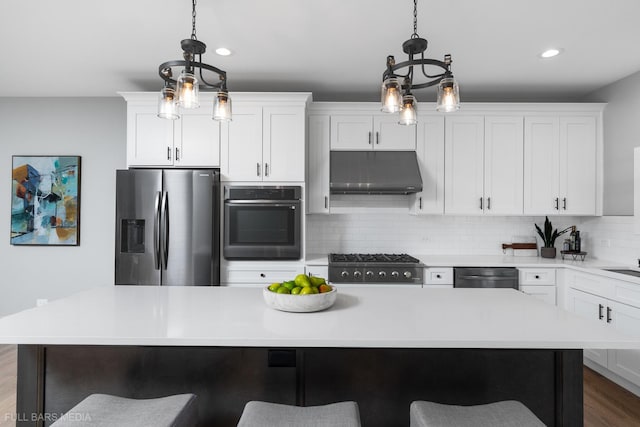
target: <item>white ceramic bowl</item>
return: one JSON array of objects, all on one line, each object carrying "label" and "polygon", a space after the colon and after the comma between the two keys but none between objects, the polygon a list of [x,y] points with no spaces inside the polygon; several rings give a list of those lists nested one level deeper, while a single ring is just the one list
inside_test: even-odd
[{"label": "white ceramic bowl", "polygon": [[312,312],[324,310],[332,306],[335,302],[337,294],[336,288],[332,285],[332,290],[324,293],[300,295],[284,294],[280,294],[270,291],[267,287],[263,288],[263,296],[266,303],[271,308],[282,311],[293,312]]}]

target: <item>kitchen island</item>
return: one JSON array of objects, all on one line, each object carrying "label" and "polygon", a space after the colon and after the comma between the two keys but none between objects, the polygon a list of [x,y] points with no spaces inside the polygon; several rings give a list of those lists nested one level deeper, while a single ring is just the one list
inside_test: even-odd
[{"label": "kitchen island", "polygon": [[356,400],[360,405],[363,421],[366,426],[408,425],[408,406],[411,400],[423,399],[447,403],[470,404],[516,398],[527,405],[548,425],[582,425],[582,348],[640,348],[640,340],[620,335],[595,322],[587,321],[510,289],[339,289],[335,306],[318,313],[287,313],[269,309],[263,302],[260,288],[190,287],[120,287],[98,288],[0,319],[0,343],[19,344],[18,389],[18,425],[50,424],[49,420],[64,412],[88,394],[101,392],[133,397],[149,397],[178,392],[194,392],[201,397],[200,414],[204,425],[235,425],[245,402],[254,399],[311,405],[341,400]]}]

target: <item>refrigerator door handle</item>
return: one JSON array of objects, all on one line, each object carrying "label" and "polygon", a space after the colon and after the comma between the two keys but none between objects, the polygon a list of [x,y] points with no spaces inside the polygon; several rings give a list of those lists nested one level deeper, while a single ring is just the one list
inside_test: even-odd
[{"label": "refrigerator door handle", "polygon": [[156,194],[154,206],[155,206],[154,213],[154,234],[153,241],[154,249],[153,247],[154,267],[158,271],[160,268],[160,219],[160,203],[161,193],[159,190]]},{"label": "refrigerator door handle", "polygon": [[162,198],[162,236],[161,240],[162,256],[161,260],[163,269],[166,270],[168,262],[169,242],[169,222],[168,199],[168,193],[164,191]]}]

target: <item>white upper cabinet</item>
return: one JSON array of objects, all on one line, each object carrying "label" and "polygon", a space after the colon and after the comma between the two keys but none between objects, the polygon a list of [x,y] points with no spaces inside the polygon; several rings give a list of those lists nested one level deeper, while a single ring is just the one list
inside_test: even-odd
[{"label": "white upper cabinet", "polygon": [[513,215],[522,214],[523,121],[522,116],[447,116],[445,120],[445,213],[472,215],[482,214],[495,215]]},{"label": "white upper cabinet", "polygon": [[181,111],[181,119],[175,120],[162,119],[157,117],[158,93],[128,93],[123,95],[127,101],[127,166],[132,167],[218,167],[220,163],[220,124],[212,119],[210,111],[203,106],[198,109]]},{"label": "white upper cabinet", "polygon": [[598,200],[599,194],[599,171],[602,167],[599,163],[598,120],[596,115],[576,115],[534,116],[525,116],[525,134],[524,213],[528,215],[600,215],[601,205]]},{"label": "white upper cabinet", "polygon": [[305,178],[305,118],[306,104],[309,94],[249,94],[244,100],[242,96],[232,94],[234,100],[233,111],[233,120],[222,125],[221,150],[221,160],[222,180],[235,181],[303,182]]},{"label": "white upper cabinet", "polygon": [[262,108],[258,106],[241,106],[233,105],[233,120],[223,126],[223,143],[222,148],[223,162],[223,177],[240,181],[261,181],[263,174],[262,149],[263,144],[262,137]]},{"label": "white upper cabinet", "polygon": [[186,111],[182,113],[174,128],[174,166],[205,167],[220,166],[220,122],[213,120],[209,109],[202,108]]},{"label": "white upper cabinet", "polygon": [[500,215],[510,215],[523,214],[523,116],[486,116],[485,121],[484,164],[484,178],[485,214]]},{"label": "white upper cabinet", "polygon": [[307,212],[311,214],[329,214],[330,190],[330,115],[309,115],[308,120],[307,181],[306,179],[307,202]]},{"label": "white upper cabinet", "polygon": [[398,124],[398,116],[382,114],[367,115],[331,114],[331,150],[416,150],[416,126],[404,126]]},{"label": "white upper cabinet", "polygon": [[443,115],[420,115],[416,126],[417,134],[417,144],[416,151],[422,179],[423,190],[412,196],[411,214],[442,214],[444,210],[444,199],[445,161],[444,150],[445,120]]}]

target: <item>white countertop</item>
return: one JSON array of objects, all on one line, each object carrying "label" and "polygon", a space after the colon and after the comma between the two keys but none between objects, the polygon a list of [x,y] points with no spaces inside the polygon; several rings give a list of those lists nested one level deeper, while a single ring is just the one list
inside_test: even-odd
[{"label": "white countertop", "polygon": [[327,310],[315,313],[290,313],[273,310],[264,305],[261,288],[112,286],[93,289],[0,319],[0,343],[14,344],[113,345],[312,347],[463,348],[640,348],[640,338],[629,338],[595,321],[585,320],[512,289],[375,289],[338,289],[336,304]]}]

